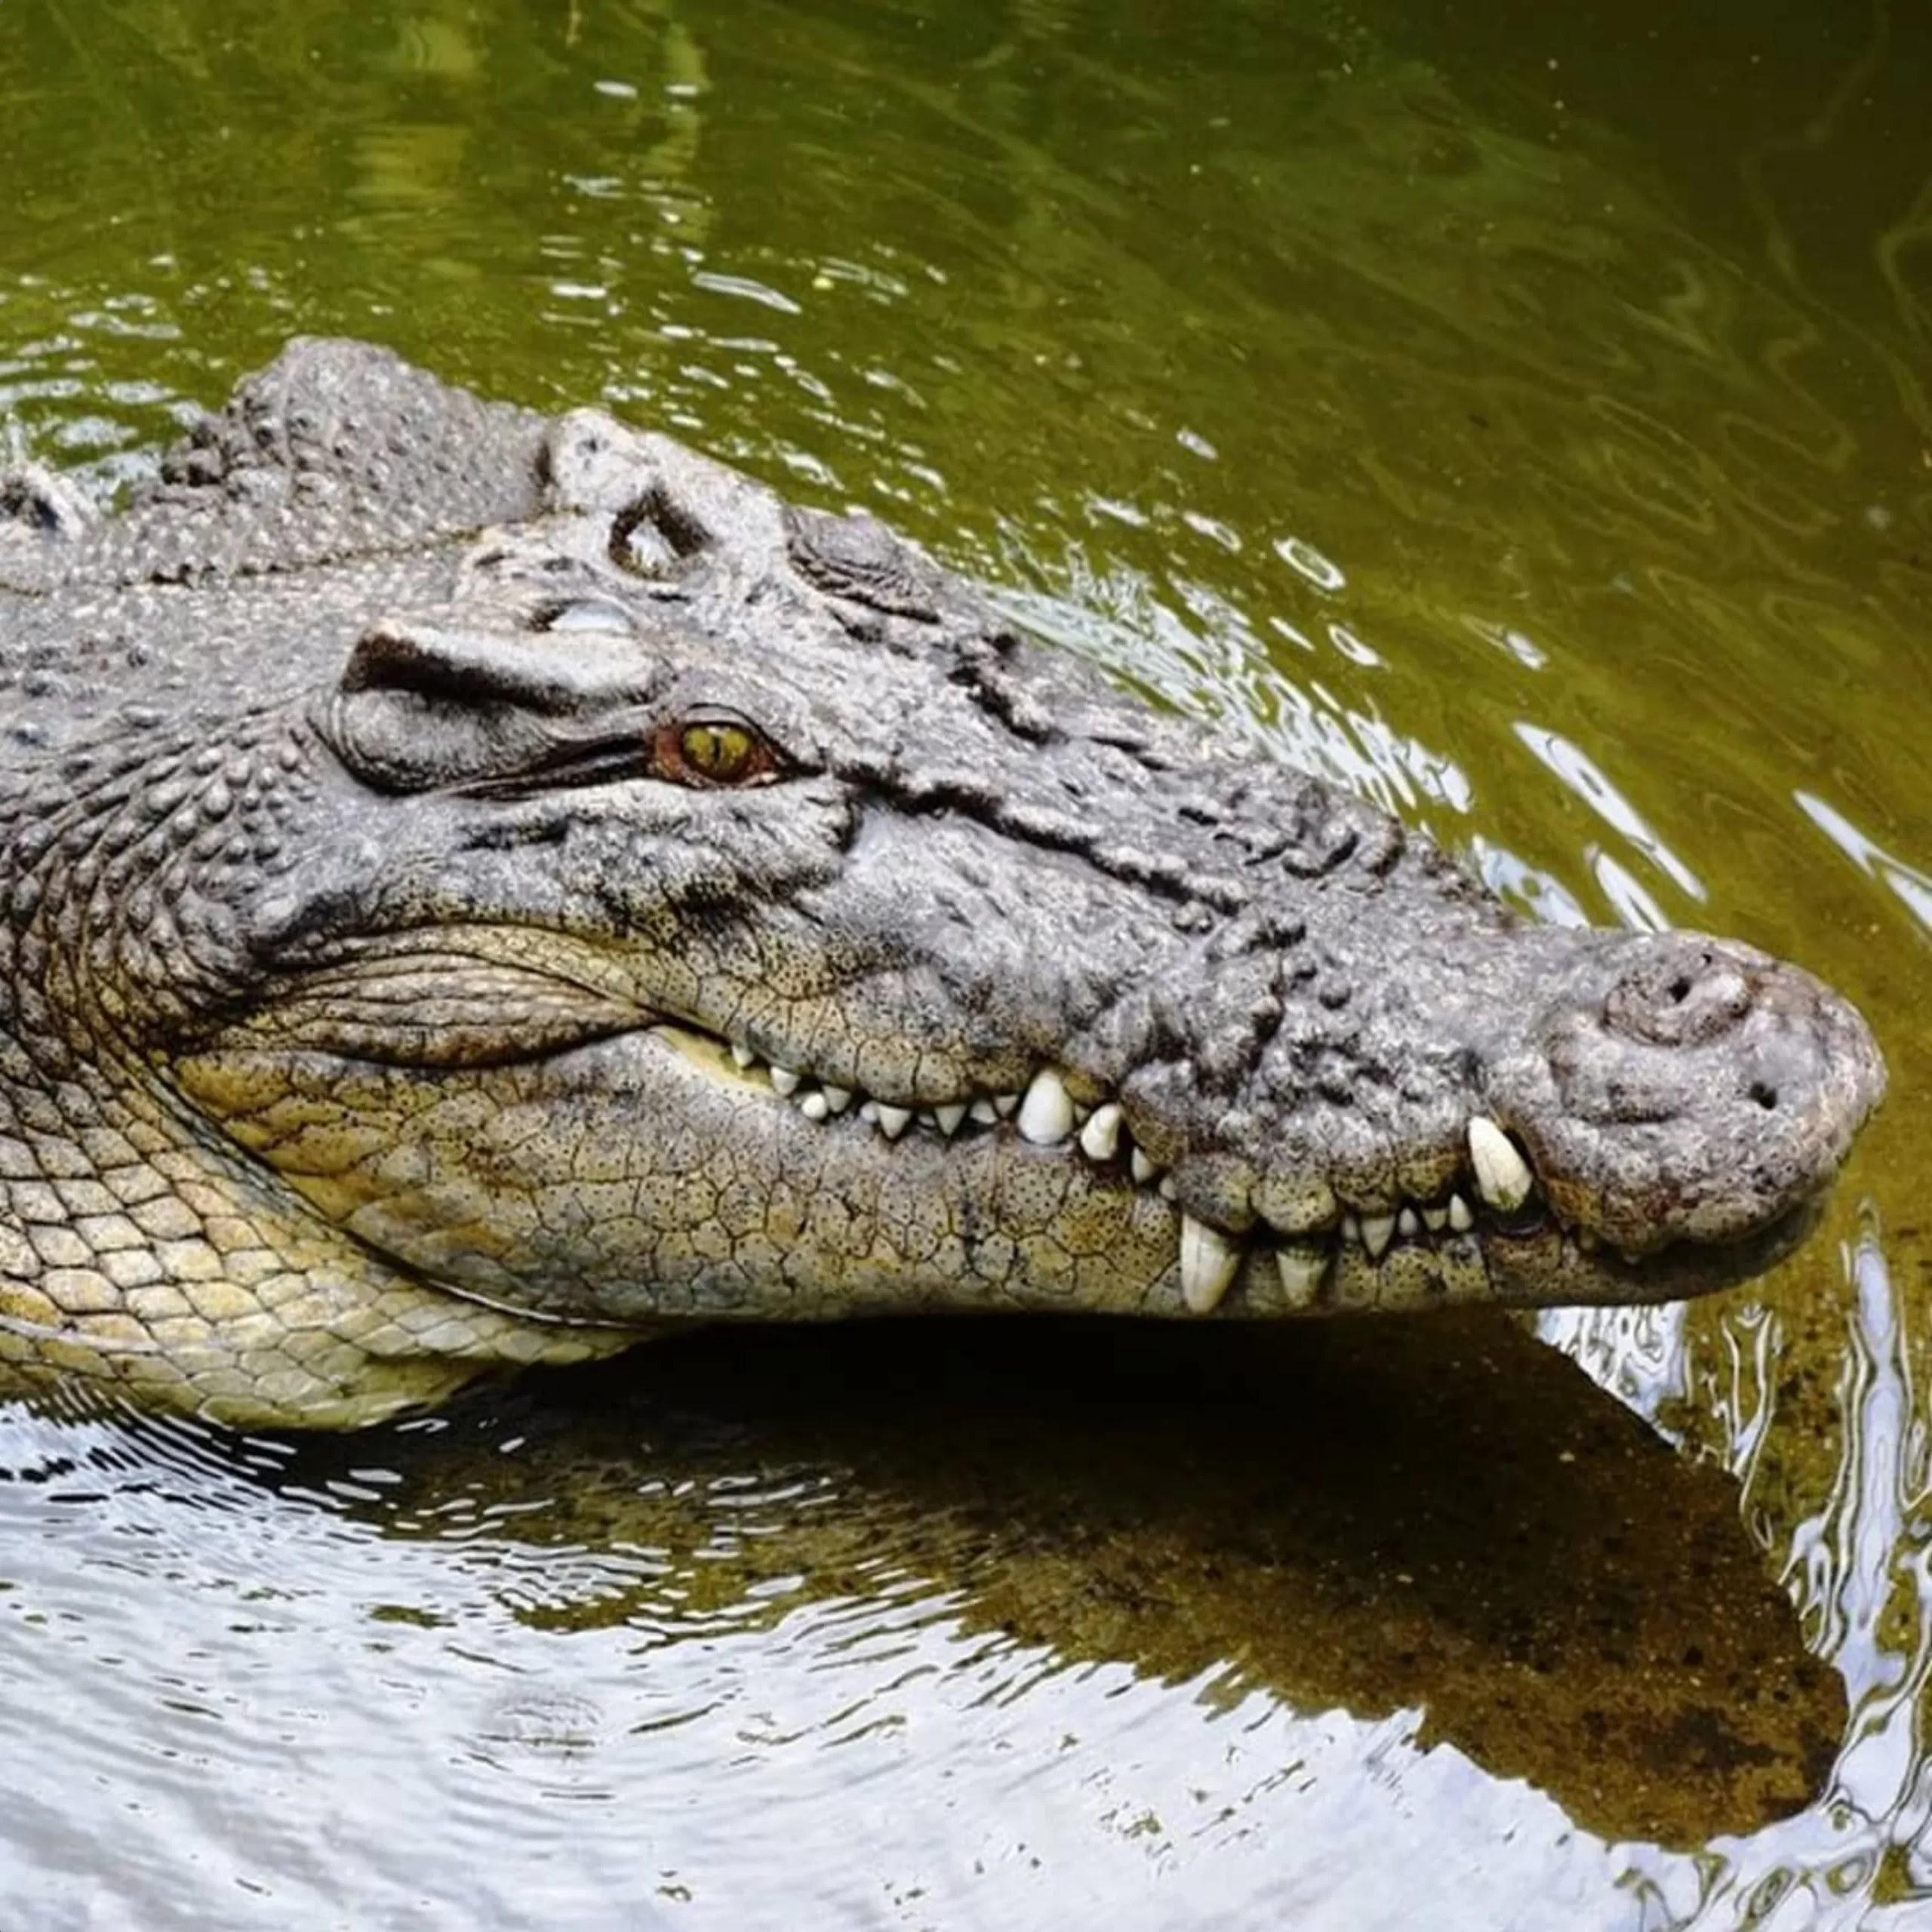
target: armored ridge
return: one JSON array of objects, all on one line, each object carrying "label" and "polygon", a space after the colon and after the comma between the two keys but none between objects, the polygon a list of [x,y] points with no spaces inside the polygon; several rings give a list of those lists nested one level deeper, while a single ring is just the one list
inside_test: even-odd
[{"label": "armored ridge", "polygon": [[28,470],[0,481],[0,829],[8,848],[0,942],[0,1357],[29,1374],[84,1373],[235,1422],[350,1425],[437,1398],[492,1364],[608,1353],[675,1322],[1028,1307],[1203,1318],[1678,1297],[1741,1279],[1791,1249],[1883,1088],[1882,1064],[1857,1014],[1807,974],[1728,941],[1528,926],[1425,838],[1305,774],[1244,758],[1015,635],[972,589],[871,521],[808,513],[673,442],[587,411],[554,420],[474,399],[361,344],[298,341],[176,453],[144,498],[106,519],[62,480]]}]

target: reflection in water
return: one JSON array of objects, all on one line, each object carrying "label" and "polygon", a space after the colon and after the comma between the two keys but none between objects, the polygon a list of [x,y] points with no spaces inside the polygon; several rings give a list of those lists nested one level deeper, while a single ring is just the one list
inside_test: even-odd
[{"label": "reflection in water", "polygon": [[[118,8],[0,6],[0,400],[9,438],[113,486],[143,474],[184,416],[298,328],[375,333],[459,379],[558,406],[603,398],[830,506],[869,505],[1001,588],[1015,615],[1146,691],[1426,823],[1537,918],[1708,923],[1805,958],[1867,1008],[1892,1059],[1894,1093],[1854,1177],[1884,1204],[1890,1249],[1839,1214],[1851,1269],[1835,1297],[1825,1248],[1710,1308],[1577,1316],[1543,1326],[1687,1459],[1495,1325],[1270,1339],[1241,1360],[1192,1340],[814,1337],[697,1346],[345,1445],[255,1443],[159,1423],[0,1411],[0,1678],[8,1791],[0,1924],[254,1922],[531,1923],[1276,1925],[1471,1927],[1909,1925],[1932,1886],[1932,1789],[1916,1730],[1925,1676],[1925,614],[1932,592],[1924,10],[1816,8],[1804,32],[1757,33],[1724,9],[1260,6],[615,5]],[[1580,796],[1614,838],[1579,837]]]},{"label": "reflection in water", "polygon": [[1912,1373],[1908,1324],[1881,1247],[1875,1221],[1869,1217],[1850,1254],[1850,1331],[1838,1397],[1845,1440],[1829,1493],[1815,1512],[1789,1531],[1788,1565],[1810,1641],[1832,1657],[1846,1681],[1853,1716],[1824,1803],[1837,1825],[1857,1835],[1854,1845],[1875,1867],[1895,1846],[1915,1847],[1924,1838],[1932,1795],[1918,1762],[1917,1717],[1932,1660],[1932,1599],[1925,1564],[1928,1420]]},{"label": "reflection in water", "polygon": [[1802,790],[1794,794],[1795,802],[1817,827],[1866,874],[1887,886],[1923,929],[1932,934],[1932,875],[1912,868],[1860,831],[1844,815],[1820,798]]},{"label": "reflection in water", "polygon": [[[291,1912],[315,1903],[324,1873],[291,1839],[325,1822],[358,1899],[386,1904],[407,1869],[432,1896],[494,1909],[535,1878],[551,1911],[608,1905],[643,1815],[654,1863],[720,1925],[792,1924],[808,1900],[843,1923],[881,1890],[921,1889],[934,1923],[1042,1921],[1043,1899],[1174,1884],[1144,1924],[1200,1924],[1220,1910],[1345,1927],[1404,1909],[1417,1859],[1456,1872],[1442,1924],[1494,1925],[1520,1897],[1567,1897],[1586,1922],[1613,1923],[1630,1838],[1689,1847],[1802,1804],[1841,1725],[1837,1683],[1803,1653],[1786,1604],[1737,1532],[1729,1481],[1685,1463],[1555,1354],[1506,1324],[1463,1319],[1275,1331],[1234,1358],[1217,1337],[1050,1323],[700,1338],[347,1441],[246,1441],[171,1422],[8,1421],[0,1519],[15,1559],[7,1700],[59,1742],[13,1781],[36,1842],[71,1781],[135,1804],[106,1883],[146,1909],[136,1874],[168,1869],[164,1833],[192,1814],[202,1855]],[[438,1838],[395,1869],[377,1821],[399,1787],[435,1807]],[[208,1807],[206,1795],[267,1781],[275,1806]],[[742,1875],[783,1869],[786,1888],[748,1898]],[[85,1850],[104,1810],[58,1835]]]},{"label": "reflection in water", "polygon": [[[1911,1363],[1924,1344],[1888,1266],[1870,1211],[1844,1252],[1846,1337],[1837,1384],[1824,1408],[1835,1444],[1817,1427],[1774,1318],[1762,1308],[1579,1312],[1544,1318],[1542,1330],[1586,1363],[1596,1378],[1664,1429],[1687,1424],[1743,1484],[1745,1518],[1780,1560],[1810,1646],[1831,1659],[1844,1680],[1850,1710],[1842,1744],[1815,1804],[1755,1833],[1714,1840],[1697,1909],[1678,1922],[1702,1928],[1767,1922],[1829,1932],[1891,1922],[1874,1904],[1898,1909],[1912,1897],[1932,1906],[1932,1867],[1922,1848],[1932,1828],[1932,1783],[1924,1764],[1919,1727],[1932,1666],[1932,1569],[1927,1562],[1926,1509],[1932,1490],[1932,1417]],[[1801,1411],[1780,1419],[1780,1403]]]},{"label": "reflection in water", "polygon": [[1346,585],[1346,578],[1340,568],[1302,539],[1291,536],[1277,540],[1275,547],[1278,555],[1318,589],[1331,592],[1340,592]]},{"label": "reflection in water", "polygon": [[[1586,752],[1555,732],[1523,721],[1515,725],[1517,736],[1550,771],[1669,878],[1683,894],[1700,903],[1708,897],[1703,885],[1648,824]],[[1650,917],[1639,922],[1654,930],[1668,923],[1647,903]]]}]

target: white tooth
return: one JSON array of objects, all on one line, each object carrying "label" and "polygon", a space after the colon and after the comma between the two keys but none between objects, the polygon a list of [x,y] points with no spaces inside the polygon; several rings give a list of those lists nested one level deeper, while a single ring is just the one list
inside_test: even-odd
[{"label": "white tooth", "polygon": [[1034,1077],[1020,1104],[1016,1122],[1021,1136],[1035,1145],[1053,1146],[1065,1140],[1073,1130],[1073,1111],[1071,1100],[1057,1071],[1046,1067]]},{"label": "white tooth", "polygon": [[1291,1307],[1302,1307],[1313,1303],[1327,1271],[1331,1253],[1324,1244],[1284,1244],[1277,1250],[1277,1263],[1284,1295]]},{"label": "white tooth", "polygon": [[992,1103],[996,1113],[1001,1117],[1010,1117],[1020,1105],[1021,1097],[1018,1092],[995,1094],[992,1098]]},{"label": "white tooth", "polygon": [[1421,1224],[1414,1207],[1405,1204],[1401,1210],[1397,1220],[1397,1232],[1406,1240],[1414,1240],[1421,1232]]},{"label": "white tooth", "polygon": [[999,1118],[989,1097],[980,1097],[972,1102],[968,1109],[968,1118],[977,1123],[987,1125],[995,1124]]},{"label": "white tooth", "polygon": [[800,1112],[807,1118],[816,1121],[823,1121],[827,1118],[831,1110],[825,1094],[822,1091],[814,1089],[800,1096],[795,1103]]},{"label": "white tooth", "polygon": [[1447,1223],[1452,1231],[1457,1233],[1469,1232],[1475,1225],[1472,1211],[1460,1193],[1451,1195],[1447,1209]]},{"label": "white tooth", "polygon": [[789,1097],[795,1092],[801,1084],[801,1075],[795,1072],[774,1063],[769,1069],[769,1076],[773,1088],[782,1096]]},{"label": "white tooth", "polygon": [[1180,1235],[1181,1286],[1184,1301],[1189,1311],[1201,1315],[1210,1314],[1220,1303],[1238,1271],[1241,1257],[1241,1248],[1219,1230],[1183,1214]]},{"label": "white tooth", "polygon": [[731,1047],[731,1057],[740,1069],[746,1069],[758,1065],[758,1057],[750,1048],[742,1043],[734,1041]]},{"label": "white tooth", "polygon": [[822,1088],[829,1110],[833,1115],[841,1114],[850,1105],[853,1097],[852,1091],[828,1084]]},{"label": "white tooth", "polygon": [[1359,1219],[1353,1211],[1346,1211],[1342,1217],[1341,1230],[1343,1238],[1346,1241],[1359,1244],[1362,1238],[1362,1230]]},{"label": "white tooth", "polygon": [[935,1110],[932,1109],[923,1109],[918,1111],[915,1117],[921,1124],[937,1130],[940,1125]]},{"label": "white tooth", "polygon": [[1380,1260],[1393,1239],[1396,1218],[1392,1214],[1364,1214],[1361,1218],[1361,1230],[1362,1241],[1371,1260]]},{"label": "white tooth", "polygon": [[934,1109],[934,1123],[941,1132],[949,1138],[956,1134],[968,1110],[965,1103],[949,1103]]},{"label": "white tooth", "polygon": [[1447,1226],[1450,1211],[1445,1207],[1436,1205],[1425,1205],[1422,1211],[1423,1223],[1429,1232],[1440,1233]]},{"label": "white tooth", "polygon": [[862,1121],[876,1125],[878,1122],[878,1103],[870,1098],[862,1103],[858,1110],[858,1116]]},{"label": "white tooth", "polygon": [[876,1123],[879,1129],[890,1140],[896,1140],[904,1130],[912,1118],[910,1110],[881,1103],[876,1104]]},{"label": "white tooth", "polygon": [[1163,1174],[1157,1184],[1157,1190],[1161,1198],[1171,1203],[1177,1198],[1177,1186],[1171,1174]]},{"label": "white tooth", "polygon": [[1531,1170],[1502,1128],[1486,1116],[1472,1115],[1468,1124],[1468,1142],[1478,1190],[1488,1204],[1506,1213],[1520,1208],[1531,1193],[1534,1177]]},{"label": "white tooth", "polygon": [[1133,1149],[1131,1157],[1131,1171],[1133,1180],[1138,1184],[1146,1184],[1159,1175],[1161,1171],[1138,1146]]},{"label": "white tooth", "polygon": [[1096,1109],[1080,1131],[1079,1144],[1083,1152],[1096,1163],[1111,1160],[1117,1151],[1121,1121],[1121,1110],[1117,1103],[1108,1103]]},{"label": "white tooth", "polygon": [[1592,1254],[1597,1251],[1599,1243],[1599,1238],[1595,1231],[1586,1228],[1578,1229],[1577,1238],[1580,1251],[1586,1255]]}]

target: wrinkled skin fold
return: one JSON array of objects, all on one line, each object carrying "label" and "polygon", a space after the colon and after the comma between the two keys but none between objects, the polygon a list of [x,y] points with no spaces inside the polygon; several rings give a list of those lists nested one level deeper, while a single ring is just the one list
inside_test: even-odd
[{"label": "wrinkled skin fold", "polygon": [[5,1037],[0,1051],[0,1358],[28,1375],[82,1374],[235,1422],[351,1425],[437,1398],[491,1365],[607,1353],[679,1322],[1026,1307],[1218,1319],[1367,1309],[1674,1299],[1747,1278],[1795,1245],[1884,1087],[1881,1060],[1858,1015],[1804,971],[1728,940],[1539,928],[1513,917],[1429,841],[1303,774],[1243,757],[1018,636],[972,589],[870,521],[796,510],[723,466],[592,411],[553,420],[476,400],[364,345],[298,342],[201,427],[124,513],[103,519],[72,485],[29,469],[0,481],[0,637],[6,686]]}]

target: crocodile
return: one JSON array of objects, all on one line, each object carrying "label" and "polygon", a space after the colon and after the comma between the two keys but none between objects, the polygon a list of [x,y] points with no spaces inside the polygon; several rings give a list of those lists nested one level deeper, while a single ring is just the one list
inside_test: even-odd
[{"label": "crocodile", "polygon": [[75,1377],[238,1426],[353,1426],[437,1400],[493,1368],[602,1355],[694,1323],[1025,1309],[1224,1321],[1486,1301],[1513,1306],[1675,1300],[1749,1278],[1795,1248],[1884,1084],[1882,1060],[1854,1009],[1804,971],[1721,938],[1552,927],[1521,917],[1429,836],[1204,723],[1166,715],[1023,630],[996,598],[867,516],[796,507],[722,463],[593,409],[553,416],[476,398],[367,344],[301,339],[193,429],[117,512],[66,478],[23,461],[0,478],[0,832],[7,846],[0,953],[0,1363],[15,1382]]}]

